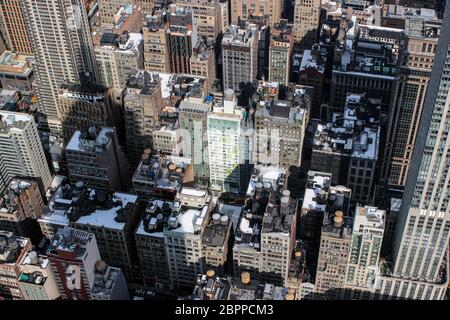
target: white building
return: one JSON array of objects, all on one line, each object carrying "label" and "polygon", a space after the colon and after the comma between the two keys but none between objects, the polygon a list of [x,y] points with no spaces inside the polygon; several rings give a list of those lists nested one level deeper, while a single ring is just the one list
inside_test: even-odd
[{"label": "white building", "polygon": [[99,69],[99,75],[100,83],[107,87],[111,87],[115,90],[116,94],[125,88],[129,75],[137,69],[142,69],[144,61],[143,54],[143,36],[139,33],[134,33],[124,34],[120,36],[112,33],[105,33],[102,38],[99,45],[94,47],[96,57]]},{"label": "white building", "polygon": [[243,110],[237,107],[236,101],[232,90],[226,90],[223,105],[214,106],[212,112],[208,115],[207,128],[209,155],[210,186],[213,190],[239,193],[241,176],[240,177],[241,149],[241,136],[243,136],[241,125],[243,117]]},{"label": "white building", "polygon": [[52,179],[34,120],[32,116],[22,113],[0,111],[0,193],[9,185],[12,178],[19,175],[40,178],[43,186],[46,190],[50,186]]},{"label": "white building", "polygon": [[354,298],[363,291],[367,294],[374,291],[375,277],[378,269],[380,253],[384,233],[385,223],[385,218],[386,212],[375,207],[367,206],[358,206],[355,213],[353,229],[352,240],[346,274],[344,287],[348,289],[350,296]]}]

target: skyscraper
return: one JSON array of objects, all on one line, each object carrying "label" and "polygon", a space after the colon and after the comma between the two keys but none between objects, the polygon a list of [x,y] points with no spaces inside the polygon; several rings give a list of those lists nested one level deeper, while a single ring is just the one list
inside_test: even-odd
[{"label": "skyscraper", "polygon": [[89,72],[93,81],[98,78],[96,65],[88,19],[83,0],[23,0],[24,14],[32,44],[32,50],[36,60],[34,66],[36,73],[36,89],[39,99],[40,110],[47,119],[40,122],[46,125],[53,131],[57,133],[61,130],[60,115],[58,108],[58,92],[60,85],[65,82],[80,83],[80,77]]},{"label": "skyscraper", "polygon": [[400,66],[400,73],[399,92],[388,128],[387,140],[381,176],[383,181],[390,186],[401,187],[405,185],[407,173],[409,169],[422,111],[424,107],[424,99],[431,73],[439,34],[441,27],[441,22],[434,16],[430,17],[417,15],[406,17],[405,22],[406,49],[401,57],[405,65]]},{"label": "skyscraper", "polygon": [[29,34],[27,31],[20,0],[5,0],[0,2],[0,19],[5,32],[8,45],[10,50],[23,54],[31,54],[32,50],[31,45]]},{"label": "skyscraper", "polygon": [[241,122],[243,118],[243,110],[237,106],[237,103],[232,90],[228,89],[225,94],[223,106],[215,106],[212,111],[208,116],[207,125],[209,156],[210,185],[211,189],[235,193],[239,193],[241,177],[239,164],[242,156],[242,151],[240,147],[242,133]]},{"label": "skyscraper", "polygon": [[40,178],[42,184],[45,189],[49,187],[52,179],[34,120],[32,116],[22,113],[0,111],[0,193],[9,186],[10,180],[16,176],[27,176]]},{"label": "skyscraper", "polygon": [[283,12],[284,1],[278,0],[277,1],[271,0],[231,0],[231,24],[238,24],[239,19],[246,20],[253,16],[268,16],[270,24],[274,24],[278,22],[281,16],[282,10]]},{"label": "skyscraper", "polygon": [[193,15],[192,10],[188,8],[177,7],[176,4],[171,4],[169,16],[169,27],[166,33],[167,37],[167,43],[169,54],[169,59],[170,69],[172,73],[190,73],[190,56],[191,58],[193,48],[197,42],[197,31]]},{"label": "skyscraper", "polygon": [[201,185],[207,185],[209,179],[208,140],[203,138],[207,132],[207,121],[208,113],[211,111],[215,101],[209,97],[203,99],[192,97],[190,97],[186,100],[181,101],[179,109],[180,111],[180,125],[183,135],[183,148],[184,156],[191,158],[193,160],[194,172],[194,177],[196,182]]},{"label": "skyscraper", "polygon": [[[450,71],[450,33],[441,31],[424,105],[425,106],[419,128],[410,168],[408,174],[397,225],[396,237],[393,253],[393,268],[389,270],[384,269],[378,283],[378,291],[385,296],[419,299],[443,299],[447,288],[446,273],[448,266],[445,256],[450,234],[450,184],[448,171],[450,166],[450,141],[448,137],[450,129],[450,108],[448,102],[450,95],[449,80],[447,76]],[[445,10],[442,31],[450,26],[450,6],[448,2]]]},{"label": "skyscraper", "polygon": [[301,47],[306,49],[310,49],[313,44],[317,41],[320,14],[320,10],[321,0],[295,0],[294,9],[294,38],[297,43],[300,43]]},{"label": "skyscraper", "polygon": [[256,80],[257,70],[257,61],[258,47],[257,30],[255,25],[250,25],[243,29],[235,25],[230,25],[227,29],[223,36],[222,43],[223,75],[223,89],[232,89],[236,92],[239,92],[246,84],[251,83]]}]

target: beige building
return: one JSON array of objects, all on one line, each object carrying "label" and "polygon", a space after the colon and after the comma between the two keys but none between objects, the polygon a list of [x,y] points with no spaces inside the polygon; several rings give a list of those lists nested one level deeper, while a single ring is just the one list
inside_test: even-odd
[{"label": "beige building", "polygon": [[87,85],[85,86],[69,83],[61,85],[58,96],[58,109],[61,116],[60,119],[62,126],[62,136],[67,143],[76,130],[86,129],[92,127],[116,126],[120,112],[113,98],[113,90],[103,86],[97,85]]},{"label": "beige building", "polygon": [[168,29],[168,23],[165,15],[160,14],[145,18],[143,30],[144,48],[144,61],[145,70],[157,72],[169,72],[170,69],[166,33]]},{"label": "beige building", "polygon": [[119,10],[124,4],[127,1],[121,0],[98,0],[98,4],[101,23],[104,26],[113,26],[116,24],[117,20],[117,14]]},{"label": "beige building", "polygon": [[63,115],[58,112],[58,94],[61,85],[66,82],[81,83],[80,75],[90,74],[93,80],[98,80],[98,75],[89,22],[84,0],[62,0],[58,1],[48,0],[23,0],[24,16],[31,39],[35,60],[33,67],[36,77],[35,87],[39,101],[39,109],[46,117],[39,119],[40,124],[48,127],[58,136],[61,132],[61,119]]},{"label": "beige building", "polygon": [[209,88],[213,85],[216,78],[216,68],[214,46],[208,46],[204,43],[199,41],[196,46],[193,50],[193,53],[190,59],[190,71],[192,75],[200,76],[205,77],[207,82],[206,86]]},{"label": "beige building", "polygon": [[144,16],[147,15],[152,14],[153,10],[155,6],[155,0],[134,0],[134,2],[141,10]]},{"label": "beige building", "polygon": [[22,261],[19,267],[20,273],[18,280],[18,285],[22,293],[25,300],[54,300],[60,298],[60,293],[48,258],[38,254],[34,251],[29,251]]},{"label": "beige building", "polygon": [[344,286],[345,278],[352,239],[352,229],[353,223],[352,219],[344,216],[343,211],[339,210],[333,213],[325,213],[322,229],[320,241],[319,255],[317,265],[317,270],[315,282],[315,294],[324,295],[329,298],[337,298],[340,294],[341,290]]},{"label": "beige building", "polygon": [[225,264],[227,260],[228,253],[228,244],[232,228],[232,220],[227,214],[213,213],[209,222],[203,230],[202,239],[202,252],[205,262],[205,267],[210,270],[214,270],[216,273],[223,274]]},{"label": "beige building", "polygon": [[221,50],[222,48],[223,70],[223,86],[224,90],[229,89],[233,89],[235,93],[239,92],[245,84],[251,83],[256,80],[257,72],[258,36],[257,27],[256,25],[248,25],[243,28],[236,25],[230,25],[223,36]]},{"label": "beige building", "polygon": [[42,236],[40,232],[39,226],[35,220],[41,216],[44,204],[37,180],[31,179],[13,179],[10,184],[6,194],[0,198],[0,230],[12,232],[16,235],[29,238],[35,243],[40,241]]},{"label": "beige building", "polygon": [[104,33],[100,45],[95,45],[94,49],[99,69],[100,83],[106,87],[112,87],[117,95],[120,95],[126,85],[129,75],[137,69],[142,69],[144,65],[143,46],[143,38],[141,33],[129,33],[121,35],[121,36],[110,33]]},{"label": "beige building", "polygon": [[33,56],[18,54],[10,51],[6,51],[0,55],[0,84],[3,89],[12,90],[17,90],[25,94],[27,93],[31,93],[33,89],[32,86],[34,79],[34,74],[31,62]]},{"label": "beige building", "polygon": [[287,20],[282,19],[279,23],[270,28],[269,61],[269,82],[277,82],[281,85],[287,86],[289,83],[291,60],[291,56],[294,43],[293,30],[293,26],[287,23]]},{"label": "beige building", "polygon": [[268,16],[271,25],[277,23],[281,17],[283,9],[284,2],[280,0],[279,1],[269,0],[231,0],[231,24],[238,24],[238,18],[246,20],[251,16]]},{"label": "beige building", "polygon": [[32,245],[30,239],[15,236],[12,232],[8,232],[0,230],[0,298],[7,300],[23,300],[24,297],[18,285],[18,281],[20,274],[20,266],[21,262],[27,254],[32,249]]},{"label": "beige building", "polygon": [[424,21],[424,28],[416,28],[416,24],[421,22],[420,18],[415,21],[414,17],[405,20],[409,22],[405,28],[406,42],[406,49],[401,59],[402,66],[401,70],[398,97],[391,121],[388,127],[387,140],[382,171],[382,179],[386,184],[402,188],[405,184],[408,171],[410,166],[415,143],[417,136],[419,127],[419,123],[424,106],[425,94],[427,90],[435,55],[438,39],[438,31],[441,27],[441,22],[431,19]]},{"label": "beige building", "polygon": [[296,43],[300,43],[301,47],[306,49],[310,49],[313,44],[317,42],[318,31],[320,16],[320,12],[321,0],[295,0],[294,9],[294,39]]},{"label": "beige building", "polygon": [[140,158],[145,149],[152,147],[152,133],[159,118],[159,115],[164,106],[163,103],[161,89],[161,81],[159,74],[141,70],[137,70],[135,74],[131,75],[124,93],[124,102],[125,116],[126,132],[127,154],[132,167],[137,166]]},{"label": "beige building", "polygon": [[[286,170],[275,166],[258,166],[253,171],[246,194],[247,203],[238,220],[233,250],[233,271],[236,276],[244,272],[249,272],[253,278],[270,282],[282,286],[288,279],[289,268],[292,252],[295,245],[297,206],[297,200],[290,198],[290,192],[286,189]],[[277,204],[274,199],[281,199]]]},{"label": "beige building", "polygon": [[194,18],[197,29],[198,35],[201,36],[211,37],[215,39],[218,35],[221,29],[221,9],[219,4],[220,0],[179,0],[176,4],[180,7],[191,8],[193,13]]}]

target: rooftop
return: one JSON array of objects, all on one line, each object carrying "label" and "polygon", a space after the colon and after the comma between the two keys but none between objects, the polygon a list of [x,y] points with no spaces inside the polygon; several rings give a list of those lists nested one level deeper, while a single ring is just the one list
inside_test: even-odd
[{"label": "rooftop", "polygon": [[[34,284],[39,285],[44,285],[46,281],[47,277],[42,271],[46,270],[49,264],[49,259],[45,256],[39,255],[34,251],[30,251],[22,261],[22,266],[33,267],[31,268],[25,268],[27,271],[22,272],[19,277],[19,281],[22,282]],[[31,272],[29,271],[34,270]]]},{"label": "rooftop", "polygon": [[94,226],[122,230],[127,222],[127,214],[128,210],[132,210],[137,203],[137,196],[123,193],[103,191],[85,187],[82,182],[78,182],[74,188],[69,185],[60,186],[55,192],[49,202],[48,207],[38,221],[40,222],[64,226],[68,226],[70,221],[80,224],[88,224]]},{"label": "rooftop", "polygon": [[96,268],[94,272],[94,284],[91,289],[91,294],[99,296],[100,295],[104,295],[108,296],[114,288],[115,283],[117,279],[121,273],[121,269],[113,267],[106,265],[102,260],[96,262]]},{"label": "rooftop", "polygon": [[291,231],[293,220],[296,215],[297,205],[297,201],[291,198],[289,190],[285,190],[286,184],[286,173],[285,169],[272,167],[257,166],[253,171],[246,194],[246,202],[241,215],[235,235],[235,247],[247,246],[259,250],[261,233],[278,233],[282,235],[288,235]]},{"label": "rooftop", "polygon": [[133,176],[132,180],[135,188],[138,187],[135,183],[144,183],[148,193],[155,192],[155,189],[178,192],[183,184],[183,178],[190,165],[190,160],[183,158],[167,156],[162,156],[158,154],[151,154],[151,150],[147,148],[142,156],[139,164]]},{"label": "rooftop", "polygon": [[327,173],[309,170],[308,173],[306,188],[302,205],[302,211],[333,212],[340,210],[344,212],[344,214],[349,214],[351,197],[351,189],[344,186],[331,186],[331,174]]},{"label": "rooftop", "polygon": [[306,105],[299,103],[295,104],[289,101],[283,100],[273,100],[270,102],[260,101],[259,106],[255,113],[255,117],[261,118],[259,117],[269,118],[273,121],[286,122],[290,124],[293,124],[297,122],[301,122],[305,117],[306,111],[303,107]]},{"label": "rooftop", "polygon": [[385,223],[385,216],[386,212],[385,210],[381,210],[376,207],[370,206],[359,206],[356,208],[355,221],[355,226],[361,223],[367,227],[375,228],[384,229]]},{"label": "rooftop", "polygon": [[[16,198],[24,191],[28,189],[32,185],[32,181],[23,180],[17,179],[13,179],[10,184],[9,188],[4,196],[0,200],[0,213],[14,213],[17,209],[19,200]],[[36,182],[34,182],[34,183],[36,187]]]},{"label": "rooftop", "polygon": [[104,127],[97,133],[97,129],[92,127],[87,130],[77,131],[75,132],[64,150],[68,151],[72,151],[94,153],[92,152],[101,153],[103,149],[107,146],[112,139],[112,135],[114,134],[115,130],[114,128]]},{"label": "rooftop", "polygon": [[12,130],[16,129],[20,130],[24,129],[26,125],[30,122],[34,122],[34,120],[32,116],[24,113],[13,112],[3,111],[5,110],[0,110],[0,133],[6,133]]},{"label": "rooftop", "polygon": [[0,264],[12,264],[17,263],[21,253],[23,249],[29,242],[28,238],[17,237],[11,232],[4,231],[0,230]]},{"label": "rooftop", "polygon": [[127,93],[131,91],[128,89],[138,89],[138,93],[144,95],[153,95],[159,91],[161,87],[161,78],[158,72],[151,72],[143,70],[136,70],[136,72],[130,75],[128,79],[127,86]]},{"label": "rooftop", "polygon": [[256,36],[257,26],[252,24],[250,24],[244,28],[234,25],[229,25],[226,30],[223,36],[222,41],[222,46],[229,46],[250,47],[253,40]]},{"label": "rooftop", "polygon": [[93,234],[84,231],[78,230],[68,227],[59,228],[51,241],[50,245],[47,251],[47,254],[58,254],[58,251],[64,251],[72,253],[78,258],[82,258],[86,251],[86,247],[89,242],[95,239]]},{"label": "rooftop", "polygon": [[364,95],[348,93],[344,113],[334,113],[332,119],[332,123],[322,124],[318,124],[314,139],[313,149],[328,152],[332,152],[344,154],[359,158],[378,159],[378,153],[380,134],[380,129],[378,122],[381,104],[381,100],[377,99],[367,99]]},{"label": "rooftop", "polygon": [[202,274],[197,277],[197,282],[192,295],[192,299],[197,300],[284,300],[288,299],[287,295],[291,292],[287,288],[281,287],[255,280],[251,280],[251,282],[244,285],[239,277],[227,277],[209,276],[206,274]]}]

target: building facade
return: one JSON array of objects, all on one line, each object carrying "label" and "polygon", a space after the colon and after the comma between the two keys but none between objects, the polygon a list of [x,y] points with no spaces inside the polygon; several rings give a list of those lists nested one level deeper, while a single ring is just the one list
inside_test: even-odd
[{"label": "building facade", "polygon": [[53,131],[58,134],[62,128],[60,119],[61,115],[58,109],[58,94],[60,86],[65,82],[80,83],[80,76],[89,73],[94,82],[98,77],[98,73],[87,14],[84,1],[80,0],[72,0],[56,1],[23,0],[24,16],[31,39],[33,53],[35,60],[34,69],[36,73],[36,89],[39,100],[40,111],[44,114],[41,122]]},{"label": "building facade", "polygon": [[6,189],[13,178],[17,176],[26,176],[40,178],[44,190],[49,187],[52,179],[44,152],[38,133],[37,127],[33,117],[23,113],[0,111],[0,144],[2,152],[0,154],[0,192]]}]

